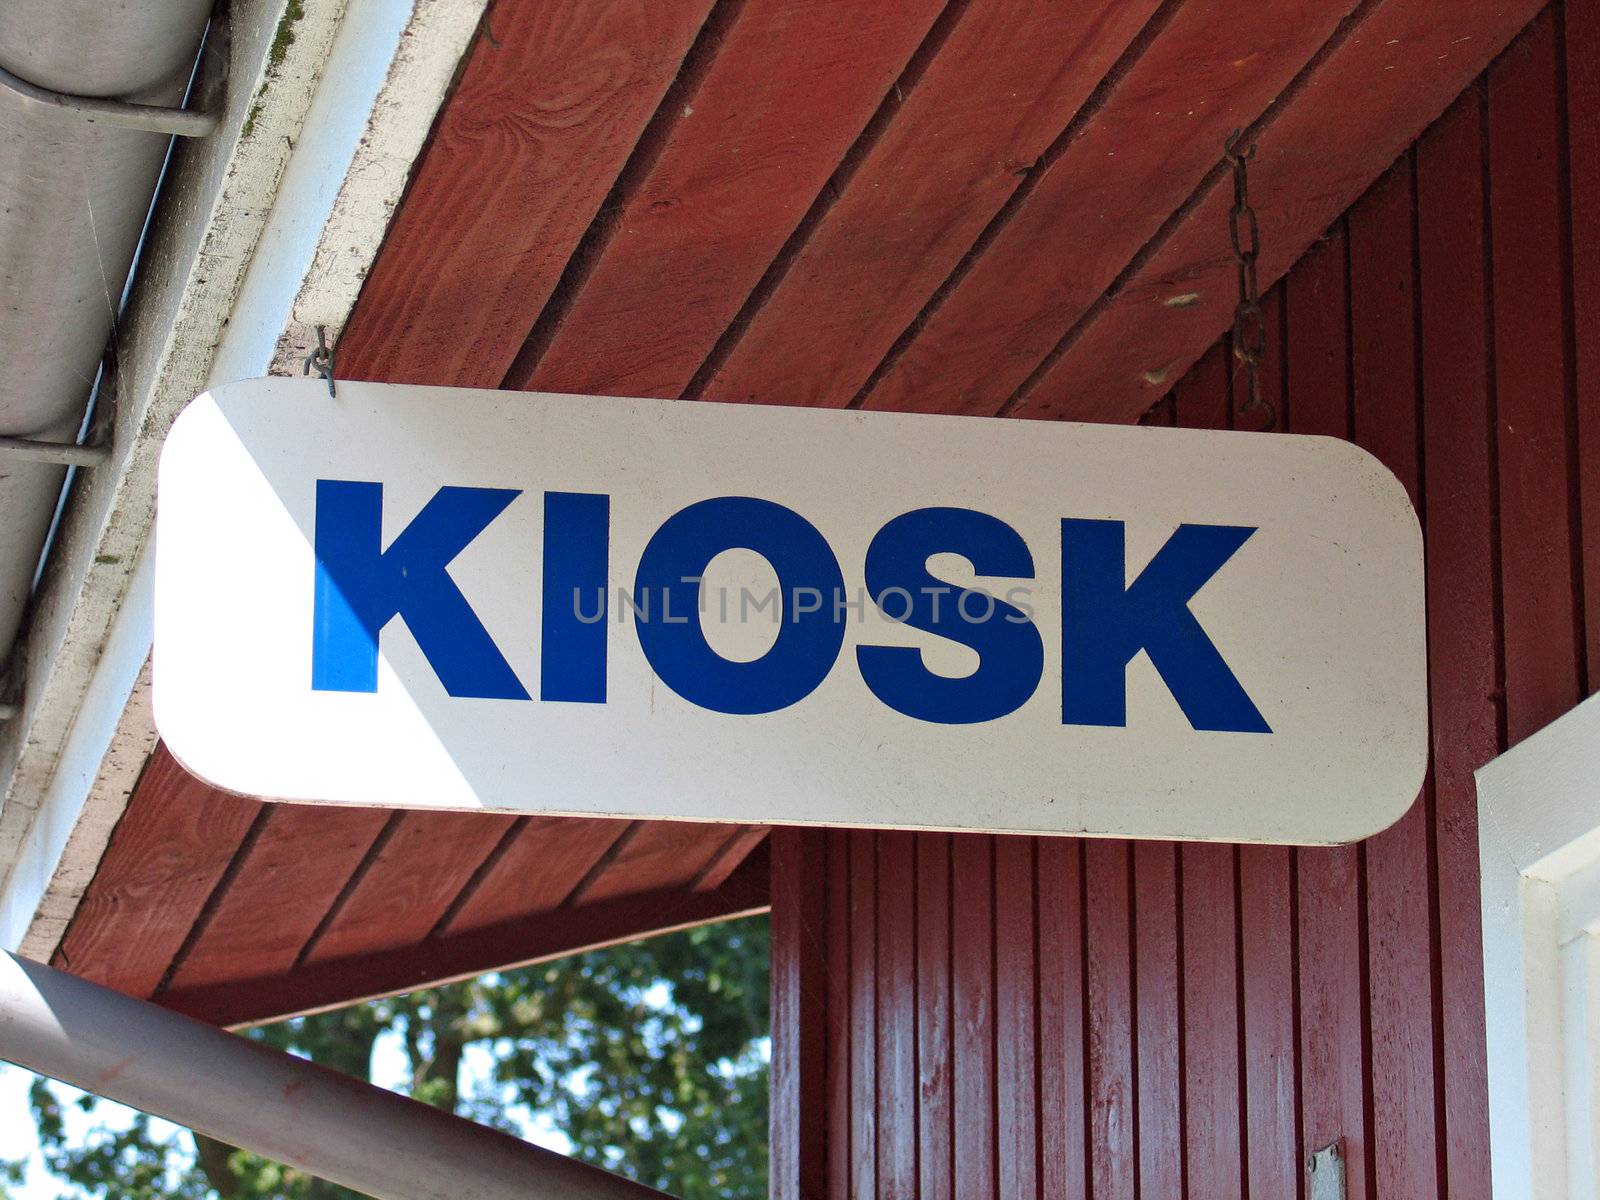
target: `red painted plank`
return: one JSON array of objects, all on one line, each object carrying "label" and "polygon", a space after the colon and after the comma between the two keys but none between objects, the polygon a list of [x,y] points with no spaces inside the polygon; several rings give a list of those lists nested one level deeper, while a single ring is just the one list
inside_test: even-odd
[{"label": "red painted plank", "polygon": [[881,833],[877,838],[877,994],[878,1164],[877,1195],[884,1200],[915,1200],[918,1184],[917,1060],[916,911],[915,834],[897,831]]},{"label": "red painted plank", "polygon": [[1180,1029],[1184,1025],[1178,923],[1177,846],[1167,842],[1137,842],[1133,844],[1135,977],[1137,990],[1136,1040],[1138,1048],[1137,1063],[1139,1188],[1142,1196],[1182,1196],[1184,1183],[1183,1063],[1180,1056]]},{"label": "red painted plank", "polygon": [[1586,0],[1575,0],[1564,5],[1567,152],[1569,165],[1572,305],[1579,490],[1587,691],[1600,690],[1600,118],[1600,7]]},{"label": "red painted plank", "polygon": [[640,821],[615,845],[614,856],[602,861],[567,902],[574,904],[588,904],[624,895],[692,885],[719,856],[722,849],[740,827],[700,822]]},{"label": "red painted plank", "polygon": [[608,240],[570,285],[577,289],[557,328],[535,331],[534,343],[509,373],[507,385],[526,389],[672,397],[682,392],[889,91],[943,6],[942,0],[745,0],[701,80],[684,94],[648,172],[606,229]]},{"label": "red painted plank", "polygon": [[867,1200],[877,1195],[878,1179],[877,1113],[878,1081],[876,1058],[877,1038],[876,922],[878,901],[876,851],[877,833],[857,830],[848,836],[850,938],[849,1035],[851,1084],[849,1109],[851,1157],[848,1176],[851,1200]]},{"label": "red painted plank", "polygon": [[153,994],[262,808],[259,802],[220,793],[184,771],[161,744],[144,771],[53,959],[54,965],[141,999]]},{"label": "red painted plank", "polygon": [[768,836],[770,827],[757,825],[736,827],[698,876],[692,886],[692,891],[713,891],[722,884]]},{"label": "red painted plank", "polygon": [[1494,424],[1487,344],[1487,292],[1480,85],[1474,88],[1420,141],[1417,151],[1419,258],[1422,275],[1421,348],[1425,399],[1424,452],[1427,529],[1428,627],[1437,857],[1445,1165],[1451,1200],[1489,1200],[1489,1168],[1476,793],[1472,772],[1498,754],[1500,717],[1495,579],[1494,472],[1491,449]]},{"label": "red painted plank", "polygon": [[1285,350],[1292,412],[1288,425],[1294,433],[1309,433],[1342,438],[1349,437],[1350,381],[1348,363],[1346,248],[1344,225],[1341,219],[1308,254],[1285,284],[1286,334]]},{"label": "red painted plank", "polygon": [[1222,430],[1232,428],[1232,401],[1230,377],[1234,362],[1229,343],[1225,338],[1204,355],[1193,367],[1174,390],[1176,424],[1184,428]]},{"label": "red painted plank", "polygon": [[390,817],[385,809],[273,805],[266,814],[253,843],[243,850],[240,864],[177,962],[168,986],[185,989],[257,977],[271,977],[287,973]]},{"label": "red painted plank", "polygon": [[[1368,1153],[1364,1083],[1366,1052],[1358,846],[1298,850],[1298,921],[1302,1147],[1308,1153],[1343,1138],[1349,1195],[1366,1196]],[[1287,368],[1291,432],[1347,436],[1349,431],[1348,311],[1345,232],[1341,221],[1297,268],[1287,282]]]},{"label": "red painted plank", "polygon": [[[1540,0],[1466,0],[1442,6],[1433,0],[1382,0],[1350,36],[1341,38],[1258,135],[1259,150],[1251,168],[1251,198],[1260,216],[1262,240],[1261,284],[1267,287],[1298,261],[1307,248],[1459,93],[1541,6]],[[1016,415],[1055,419],[1132,421],[1229,326],[1238,291],[1226,233],[1233,186],[1219,172],[1168,236],[1141,252],[1140,262],[1084,328],[1045,365],[1013,410]],[[1188,307],[1168,307],[1165,300],[1192,293],[1200,298]]]},{"label": "red painted plank", "polygon": [[1412,235],[1413,208],[1412,161],[1409,155],[1402,157],[1351,210],[1346,219],[1350,273],[1351,388],[1354,399],[1355,440],[1387,466],[1404,485],[1414,506],[1420,504],[1420,480],[1416,354],[1417,303],[1416,250]]},{"label": "red painted plank", "polygon": [[485,387],[497,386],[670,83],[713,2],[709,0],[588,0],[581,6],[527,3],[497,5],[470,51],[459,85],[445,107],[338,347],[340,373],[354,378]]},{"label": "red painted plank", "polygon": [[828,1095],[827,1158],[828,1195],[856,1200],[850,1188],[855,1151],[861,1147],[853,1145],[854,1095],[852,1024],[852,966],[854,957],[850,867],[852,832],[836,829],[827,831],[827,1047],[827,1091]]},{"label": "red painted plank", "polygon": [[1135,1020],[1132,969],[1129,877],[1131,852],[1127,843],[1096,840],[1086,843],[1085,864],[1087,891],[1086,966],[1087,970],[1089,1110],[1088,1135],[1092,1193],[1096,1200],[1133,1200],[1137,1193],[1136,1178],[1138,1159],[1134,1052]]},{"label": "red painted plank", "polygon": [[[916,339],[873,389],[867,407],[991,414],[1001,408],[1218,161],[1229,129],[1253,122],[1327,39],[1353,0],[1282,0],[1244,5],[1227,0],[1188,0],[1118,82],[1110,96],[964,277],[926,319]],[[1141,410],[1166,389],[1153,387]]]},{"label": "red painted plank", "polygon": [[449,813],[419,811],[403,813],[305,956],[306,961],[323,961],[407,945],[426,938],[512,824],[515,818],[486,813]]},{"label": "red painted plank", "polygon": [[771,994],[772,998],[770,1178],[770,1200],[806,1200],[826,1194],[826,1131],[826,833],[819,829],[777,829],[772,832]]},{"label": "red painted plank", "polygon": [[1039,922],[1039,1007],[1042,1200],[1076,1200],[1089,1194],[1087,1131],[1089,1075],[1085,1050],[1085,995],[1083,876],[1084,842],[1059,838],[1040,839],[1038,854]]},{"label": "red painted plank", "polygon": [[[1228,845],[1190,844],[1182,847],[1182,895],[1184,964],[1183,1017],[1186,1112],[1187,1180],[1188,1195],[1237,1196],[1244,1195],[1240,1108],[1246,1102],[1240,1086],[1238,901],[1235,890],[1235,851]],[[1274,997],[1280,1007],[1289,994]],[[1177,1189],[1158,1194],[1180,1195]],[[1141,1038],[1141,1066],[1145,1044]]]},{"label": "red painted plank", "polygon": [[999,1200],[1033,1200],[1038,1194],[1038,1078],[1039,1051],[1036,1034],[1035,838],[999,837],[995,839],[995,971],[996,1087],[999,1100],[996,1143]]},{"label": "red painted plank", "polygon": [[917,982],[919,1200],[954,1200],[953,1045],[951,929],[951,840],[947,835],[923,834],[916,838],[917,899],[916,904]]},{"label": "red painted plank", "polygon": [[218,1025],[254,1024],[470,978],[490,970],[510,969],[703,924],[755,915],[769,906],[769,866],[765,852],[759,852],[718,891],[699,893],[682,890],[634,895],[573,910],[554,921],[545,913],[356,957],[302,965],[289,972],[262,978],[240,976],[161,992],[153,999],[164,1007]]},{"label": "red painted plank", "polygon": [[1359,893],[1359,848],[1351,847],[1304,849],[1298,852],[1299,976],[1302,1142],[1309,1153],[1343,1138],[1349,1195],[1366,1195],[1369,1150],[1364,1103],[1366,1063]]},{"label": "red painted plank", "polygon": [[631,826],[628,821],[559,817],[530,817],[498,855],[447,922],[445,933],[491,925],[528,913],[547,911],[563,904],[589,872]]},{"label": "red painted plank", "polygon": [[1245,1038],[1243,1096],[1248,1143],[1246,1169],[1249,1196],[1288,1197],[1298,1195],[1304,1151],[1298,1113],[1298,1035],[1295,1004],[1296,980],[1293,862],[1294,851],[1284,846],[1241,846],[1239,852],[1240,951],[1243,971],[1243,1011]]},{"label": "red painted plank", "polygon": [[1567,371],[1562,290],[1557,284],[1565,268],[1561,223],[1558,64],[1553,10],[1546,10],[1517,45],[1488,74],[1490,185],[1494,284],[1493,303],[1507,726],[1513,744],[1565,713],[1581,696],[1579,665],[1582,653],[1575,600],[1572,511],[1564,483],[1568,476]]},{"label": "red painted plank", "polygon": [[1429,806],[1420,800],[1398,824],[1366,842],[1371,1029],[1372,1138],[1377,1196],[1409,1199],[1439,1194],[1439,1159],[1434,1066],[1436,1037],[1429,868]]},{"label": "red painted plank", "polygon": [[1176,426],[1175,407],[1175,393],[1170,393],[1140,417],[1140,424],[1155,427],[1172,427]]},{"label": "red painted plank", "polygon": [[[1434,1026],[1430,873],[1430,805],[1421,797],[1397,824],[1365,842],[1374,1185],[1377,1197],[1403,1200],[1437,1194],[1439,1160],[1434,1068],[1437,1031]],[[1412,159],[1402,158],[1351,211],[1347,219],[1350,259],[1352,372],[1356,440],[1394,472],[1417,504],[1420,490],[1417,372],[1417,261],[1413,235]]]},{"label": "red painted plank", "polygon": [[825,212],[706,389],[714,399],[842,406],[851,401],[890,347],[1028,175],[1157,7],[1157,0],[1123,0],[1066,10],[1046,0],[977,0],[966,7],[942,48],[904,99],[882,136],[867,150],[836,201]]},{"label": "red painted plank", "polygon": [[994,969],[994,837],[966,834],[953,837],[952,876],[952,927],[954,1043],[953,1052],[953,1088],[955,1195],[961,1200],[996,1200],[996,1111]]}]

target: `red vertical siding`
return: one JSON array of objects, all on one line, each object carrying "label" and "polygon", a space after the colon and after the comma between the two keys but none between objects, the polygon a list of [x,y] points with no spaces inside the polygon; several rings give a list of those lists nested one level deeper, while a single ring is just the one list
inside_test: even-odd
[{"label": "red vertical siding", "polygon": [[1568,395],[1567,285],[1558,44],[1554,10],[1547,10],[1488,75],[1488,139],[1495,376],[1504,629],[1506,710],[1511,741],[1521,740],[1570,708],[1580,697],[1580,679],[1585,669],[1579,625],[1581,599],[1578,595]]},{"label": "red vertical siding", "polygon": [[[829,1037],[876,1037],[876,1073],[838,1075],[855,1058],[829,1043],[827,1094],[856,1113],[849,1153],[828,1146],[826,1196],[861,1195],[862,1172],[877,1164],[879,1195],[913,1195],[886,1181],[904,1177],[904,1089],[914,1110],[917,1196],[974,1198],[1304,1197],[1304,1156],[1332,1140],[1344,1142],[1352,1200],[1488,1197],[1487,1140],[1474,769],[1594,690],[1600,618],[1600,271],[1578,251],[1600,245],[1600,74],[1589,61],[1600,44],[1600,3],[1579,0],[1546,13],[1313,248],[1266,302],[1269,346],[1262,387],[1288,430],[1352,438],[1383,460],[1409,488],[1426,529],[1433,766],[1419,802],[1391,829],[1357,846],[1329,849],[852,833],[829,836],[851,862],[844,880],[831,857],[815,868],[829,895],[808,901],[837,920],[847,886],[851,918],[833,940],[863,937],[860,905],[876,896],[877,967],[876,1024],[811,1017]],[[1151,424],[1230,427],[1243,392],[1225,342],[1204,358],[1148,419]],[[900,1021],[910,1021],[916,1053],[902,1055]],[[885,950],[888,937],[904,938],[910,960]]]},{"label": "red vertical siding", "polygon": [[1039,1062],[1041,1133],[1041,1195],[1044,1200],[1063,1200],[1088,1194],[1088,1131],[1085,998],[1083,842],[1053,839],[1038,844],[1039,1026]]},{"label": "red vertical siding", "polygon": [[1133,954],[1130,902],[1131,851],[1128,843],[1093,841],[1086,845],[1087,920],[1086,929],[1086,989],[1088,1012],[1089,1153],[1092,1194],[1105,1200],[1131,1200],[1138,1195],[1138,1175]]},{"label": "red vertical siding", "polygon": [[877,1195],[880,1148],[877,1141],[879,1108],[881,1101],[877,1068],[878,1030],[876,930],[878,901],[876,849],[877,835],[868,833],[851,837],[845,844],[849,874],[850,968],[848,1023],[851,1078],[847,1105],[851,1146],[848,1172],[852,1200],[867,1200]]},{"label": "red vertical siding", "polygon": [[1137,983],[1135,1014],[1137,1057],[1137,1100],[1140,1191],[1145,1195],[1178,1195],[1182,1189],[1183,1153],[1182,1022],[1181,971],[1178,914],[1177,848],[1171,843],[1153,841],[1134,844],[1132,896],[1134,953],[1133,976]]},{"label": "red vertical siding", "polygon": [[917,1195],[918,1132],[917,1121],[918,1086],[916,1000],[916,944],[915,837],[907,833],[885,833],[878,836],[877,981],[879,1113],[878,1196],[885,1200],[909,1200]]},{"label": "red vertical siding", "polygon": [[1573,335],[1573,401],[1578,462],[1578,508],[1583,560],[1582,590],[1588,689],[1600,688],[1600,122],[1593,115],[1600,112],[1600,5],[1593,0],[1569,0],[1564,15],[1564,68],[1568,111],[1566,160],[1569,168]]},{"label": "red vertical siding", "polygon": [[827,1108],[826,1030],[820,1017],[827,1012],[825,926],[828,880],[818,867],[826,861],[828,835],[820,830],[777,830],[773,835],[773,939],[788,951],[773,960],[771,1161],[772,1200],[805,1200],[825,1194],[827,1186],[826,1133],[820,1119]]},{"label": "red vertical siding", "polygon": [[918,1174],[921,1200],[954,1200],[953,1168],[953,1049],[950,868],[952,843],[948,836],[928,835],[916,838],[917,983],[916,1006],[918,1021]]},{"label": "red vertical siding", "polygon": [[1485,1068],[1475,795],[1471,772],[1502,745],[1503,707],[1499,645],[1494,419],[1487,331],[1489,319],[1483,110],[1485,93],[1481,83],[1459,100],[1417,146],[1418,261],[1421,275],[1420,361],[1426,394],[1452,397],[1451,420],[1424,420],[1423,473],[1427,523],[1429,646],[1436,832],[1440,1031],[1446,1180],[1453,1200],[1484,1200],[1489,1196]]},{"label": "red vertical siding", "polygon": [[994,986],[995,950],[993,909],[994,887],[993,864],[995,838],[966,835],[953,837],[952,880],[953,1071],[955,1195],[959,1200],[994,1200],[998,1173],[996,1154],[997,1093],[1002,1084],[1008,1100],[1017,1080],[997,1080],[995,1073]]},{"label": "red vertical siding", "polygon": [[1035,846],[1029,839],[1002,839],[995,844],[995,992],[996,1074],[1003,1084],[997,1107],[998,1194],[1001,1200],[1030,1200],[1038,1195],[1038,1102],[1036,1026]]},{"label": "red vertical siding", "polygon": [[[826,870],[825,924],[827,997],[825,1005],[812,1007],[811,1019],[826,1021],[826,1109],[816,1117],[825,1123],[826,1183],[828,1197],[852,1198],[851,1181],[855,1095],[869,1095],[851,1069],[858,1036],[851,1023],[852,940],[850,936],[851,835],[842,831],[828,832],[825,864],[810,856],[797,869],[801,871]],[[774,915],[773,980],[788,977],[780,961],[795,949],[778,938],[783,925]]]}]

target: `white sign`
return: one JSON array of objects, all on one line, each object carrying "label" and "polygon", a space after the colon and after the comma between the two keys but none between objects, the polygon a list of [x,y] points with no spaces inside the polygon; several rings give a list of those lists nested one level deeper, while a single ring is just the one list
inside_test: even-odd
[{"label": "white sign", "polygon": [[1415,800],[1427,760],[1422,541],[1403,487],[1366,452],[1337,439],[410,387],[273,379],[238,383],[200,397],[179,417],[163,453],[159,485],[155,708],[160,733],[185,767],[223,789],[279,800],[500,811],[1300,843],[1343,843],[1382,830]]}]

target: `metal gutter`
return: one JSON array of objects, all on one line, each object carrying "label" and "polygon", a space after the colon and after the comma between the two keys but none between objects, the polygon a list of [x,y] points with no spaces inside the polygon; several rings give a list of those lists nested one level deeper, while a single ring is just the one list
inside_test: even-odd
[{"label": "metal gutter", "polygon": [[9,152],[0,159],[0,347],[0,435],[23,442],[0,446],[0,510],[8,515],[0,531],[0,664],[9,657],[68,465],[29,443],[75,443],[168,148],[168,138],[155,129],[203,132],[213,123],[203,116],[169,111],[184,96],[213,0],[171,0],[139,5],[108,5],[90,0],[10,0],[0,28],[0,132]]},{"label": "metal gutter", "polygon": [[486,0],[231,0],[228,13],[229,67],[222,94],[205,105],[223,116],[213,137],[178,144],[119,335],[119,375],[109,462],[78,478],[64,513],[29,624],[20,713],[0,726],[0,945],[46,960],[54,951],[155,740],[142,680],[151,633],[149,554],[157,455],[171,421],[194,394],[229,380],[273,373],[275,361],[298,370],[294,355],[321,323],[336,337],[382,239],[409,173],[484,11]]},{"label": "metal gutter", "polygon": [[667,1194],[426,1105],[39,964],[0,953],[0,1058],[150,1113],[380,1200],[660,1200]]}]

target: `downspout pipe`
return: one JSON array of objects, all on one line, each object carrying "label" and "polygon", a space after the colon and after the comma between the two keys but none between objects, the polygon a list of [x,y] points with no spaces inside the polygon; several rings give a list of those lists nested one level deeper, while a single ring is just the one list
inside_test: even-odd
[{"label": "downspout pipe", "polygon": [[380,1200],[670,1200],[666,1194],[344,1075],[15,955],[0,953],[0,1059],[169,1120]]},{"label": "downspout pipe", "polygon": [[0,8],[0,70],[11,84],[0,88],[0,447],[0,663],[9,659],[68,465],[28,449],[27,443],[72,443],[77,437],[169,145],[168,133],[129,126],[129,103],[167,110],[181,103],[214,0],[156,0],[114,4],[99,0],[6,0]]}]

